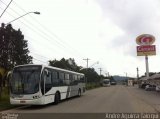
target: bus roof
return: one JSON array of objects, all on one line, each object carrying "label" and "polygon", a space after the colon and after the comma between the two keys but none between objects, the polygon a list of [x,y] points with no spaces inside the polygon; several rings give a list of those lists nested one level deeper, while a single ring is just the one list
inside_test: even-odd
[{"label": "bus roof", "polygon": [[46,68],[44,67],[57,70],[66,72],[71,73],[82,75],[85,75],[82,73],[80,73],[68,70],[64,69],[51,66],[48,66],[40,64],[27,64],[23,65],[18,65],[13,68],[24,66],[42,66],[42,68]]}]

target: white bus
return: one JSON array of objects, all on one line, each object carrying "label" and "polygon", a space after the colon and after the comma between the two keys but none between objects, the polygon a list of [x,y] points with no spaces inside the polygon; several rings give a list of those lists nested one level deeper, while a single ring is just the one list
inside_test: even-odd
[{"label": "white bus", "polygon": [[102,84],[102,86],[110,86],[111,84],[110,83],[110,79],[103,79]]},{"label": "white bus", "polygon": [[58,68],[49,66],[39,65],[20,65],[13,68],[12,76],[10,82],[10,102],[11,104],[22,105],[43,105],[48,104],[54,102],[57,104],[61,101],[60,100],[66,99],[75,96],[81,96],[81,94],[85,92],[85,78],[84,74],[71,71]]}]

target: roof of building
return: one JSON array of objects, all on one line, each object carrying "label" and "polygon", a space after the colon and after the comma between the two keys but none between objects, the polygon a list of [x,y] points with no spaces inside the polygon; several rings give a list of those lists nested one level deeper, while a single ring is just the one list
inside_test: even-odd
[{"label": "roof of building", "polygon": [[148,78],[147,77],[144,77],[140,78],[140,80],[148,80]]},{"label": "roof of building", "polygon": [[158,73],[156,74],[155,74],[149,77],[149,80],[158,79],[160,80],[160,74]]}]

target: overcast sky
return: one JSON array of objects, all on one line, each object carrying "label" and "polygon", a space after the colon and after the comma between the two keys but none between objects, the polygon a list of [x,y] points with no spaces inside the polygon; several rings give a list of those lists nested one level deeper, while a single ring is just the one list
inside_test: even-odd
[{"label": "overcast sky", "polygon": [[[155,46],[156,44],[157,56],[149,56],[149,70],[152,72],[160,72],[160,57],[159,53],[160,47],[159,48],[160,40],[160,0],[13,0],[13,1],[5,13],[0,20],[0,24],[1,22],[7,23],[20,16],[28,12],[37,11],[41,13],[40,15],[32,14],[27,15],[11,23],[15,29],[20,28],[25,37],[29,44],[30,55],[32,55],[34,59],[34,63],[42,64],[46,64],[48,60],[58,59],[65,58],[74,58],[77,64],[86,67],[86,61],[82,60],[89,57],[89,66],[90,66],[99,60],[99,64],[95,64],[93,67],[98,71],[98,68],[102,68],[102,72],[104,75],[107,71],[112,75],[124,75],[127,73],[128,76],[132,76],[136,77],[136,68],[138,67],[140,71],[140,75],[143,75],[145,72],[145,62],[144,57],[136,56],[136,44],[135,40],[137,36],[145,33],[154,35],[156,39]],[[6,6],[11,0],[0,0],[0,14],[4,10]]]}]

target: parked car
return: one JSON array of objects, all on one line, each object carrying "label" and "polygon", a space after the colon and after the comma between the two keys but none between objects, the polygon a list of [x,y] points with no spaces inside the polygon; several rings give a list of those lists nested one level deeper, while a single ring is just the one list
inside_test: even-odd
[{"label": "parked car", "polygon": [[140,88],[145,89],[146,86],[151,84],[146,83],[142,83],[144,84],[139,85]]},{"label": "parked car", "polygon": [[159,92],[160,92],[160,86],[156,86],[156,91]]},{"label": "parked car", "polygon": [[156,86],[154,85],[149,85],[151,84],[147,85],[146,84],[145,90],[148,91],[155,91],[156,90]]}]

